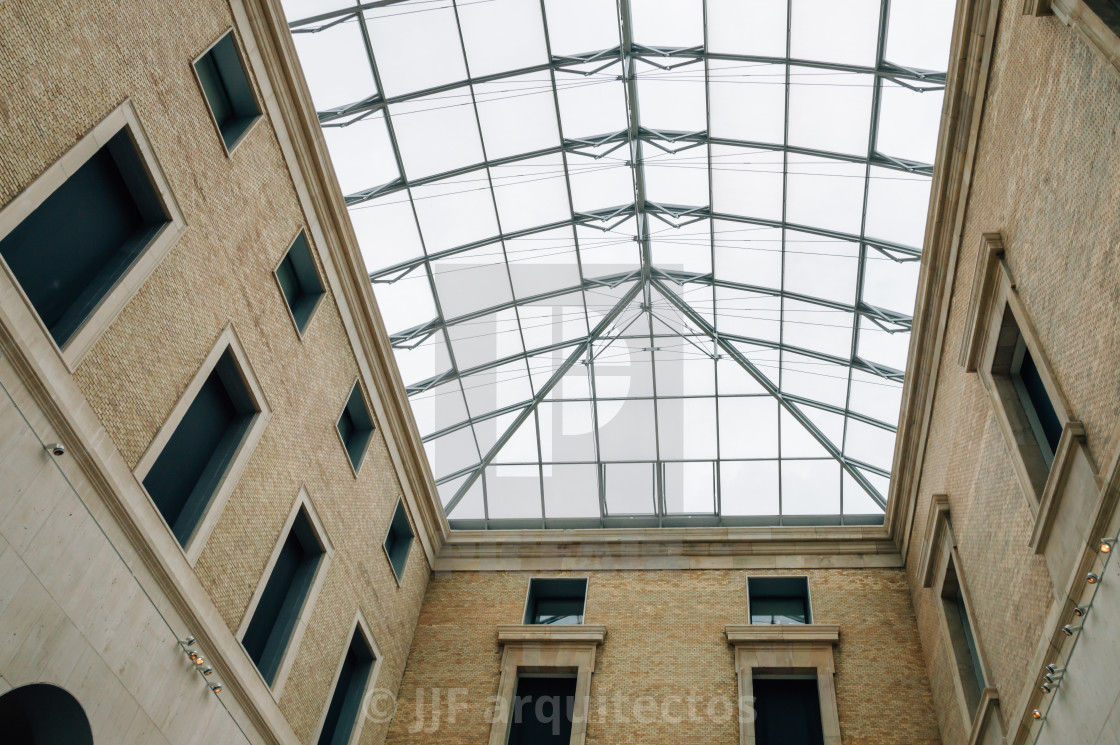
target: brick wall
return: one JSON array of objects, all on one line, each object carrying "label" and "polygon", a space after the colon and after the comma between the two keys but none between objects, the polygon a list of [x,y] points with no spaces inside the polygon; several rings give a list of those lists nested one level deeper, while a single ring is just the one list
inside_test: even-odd
[{"label": "brick wall", "polygon": [[[279,704],[301,740],[308,741],[318,723],[356,611],[361,608],[385,657],[378,684],[396,690],[429,572],[418,542],[414,545],[402,586],[397,585],[380,545],[401,490],[380,432],[374,437],[359,477],[354,478],[333,426],[359,369],[330,290],[300,341],[271,272],[305,221],[276,134],[266,116],[227,158],[192,70],[191,62],[234,24],[226,0],[177,3],[133,0],[123,3],[78,3],[59,8],[32,2],[0,2],[0,190],[0,205],[6,204],[126,98],[131,98],[189,228],[80,365],[74,377],[129,467],[133,468],[225,326],[232,321],[274,414],[199,559],[195,570],[229,628],[236,631],[300,486],[305,486],[336,552]],[[364,728],[362,743],[382,742],[385,731],[375,723]]]},{"label": "brick wall", "polygon": [[[725,625],[748,623],[745,572],[717,570],[647,570],[547,573],[543,576],[590,576],[585,622],[608,627],[591,686],[588,743],[739,743],[739,726],[730,709],[738,697],[733,651],[724,638]],[[940,742],[904,572],[890,569],[800,571],[808,575],[815,622],[840,624],[840,643],[835,652],[838,711],[845,745],[932,745]],[[525,572],[434,574],[428,588],[387,742],[393,745],[417,743],[485,743],[489,737],[488,700],[498,689],[500,655],[495,626],[521,621],[529,578],[536,575]],[[456,722],[448,722],[448,691],[463,688],[457,695]],[[439,729],[431,714],[434,688],[441,688]]]},{"label": "brick wall", "polygon": [[[912,573],[918,561],[931,494],[947,493],[964,576],[976,611],[973,623],[989,667],[990,684],[999,689],[1005,719],[1022,702],[1037,673],[1029,664],[1041,637],[1054,594],[1044,558],[1033,554],[1027,544],[1034,523],[988,397],[976,374],[967,374],[957,362],[981,233],[998,231],[1003,235],[1008,267],[1075,418],[1084,421],[1090,450],[1099,464],[1110,452],[1120,409],[1120,327],[1116,325],[1120,301],[1120,77],[1103,65],[1086,44],[1054,18],[1022,16],[1019,2],[1004,2],[1001,11],[968,206],[908,560]],[[915,610],[945,745],[965,743],[968,735],[956,698],[948,653],[943,644],[931,590],[914,585]]]}]

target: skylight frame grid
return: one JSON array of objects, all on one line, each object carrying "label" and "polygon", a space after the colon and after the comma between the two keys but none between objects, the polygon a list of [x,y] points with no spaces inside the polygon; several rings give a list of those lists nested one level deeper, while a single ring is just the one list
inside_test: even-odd
[{"label": "skylight frame grid", "polygon": [[[393,347],[410,347],[440,333],[452,365],[449,371],[407,386],[413,396],[455,379],[464,402],[469,399],[462,384],[465,376],[561,350],[575,349],[541,386],[530,367],[532,402],[510,404],[425,435],[426,442],[470,426],[479,464],[439,477],[440,485],[468,476],[445,508],[449,514],[481,479],[484,527],[514,526],[489,513],[486,482],[490,464],[506,440],[529,415],[535,417],[541,526],[553,524],[547,512],[543,440],[536,408],[573,365],[583,364],[588,371],[596,460],[585,465],[597,465],[600,511],[598,526],[618,525],[607,509],[599,436],[601,399],[595,387],[593,348],[597,338],[617,338],[617,330],[602,321],[628,311],[622,300],[605,317],[588,309],[588,294],[597,286],[617,287],[638,279],[623,299],[641,294],[653,386],[653,402],[674,399],[657,388],[658,323],[673,326],[670,318],[658,320],[653,308],[658,296],[690,327],[700,327],[706,322],[688,302],[680,301],[665,283],[703,285],[714,313],[719,304],[717,289],[724,286],[779,298],[778,341],[726,334],[710,327],[714,361],[725,352],[766,388],[772,376],[777,382],[771,394],[882,507],[884,499],[858,469],[889,478],[890,472],[845,456],[849,420],[893,432],[894,426],[851,409],[854,371],[899,383],[904,373],[858,357],[860,333],[864,319],[888,333],[908,332],[913,319],[903,313],[877,307],[863,301],[864,274],[868,259],[914,261],[921,249],[870,238],[866,234],[870,180],[873,166],[923,176],[932,175],[932,165],[881,155],[876,148],[884,79],[912,89],[939,90],[946,73],[901,67],[884,60],[890,1],[880,0],[875,67],[792,58],[793,0],[786,0],[786,55],[779,57],[708,52],[708,2],[703,2],[703,45],[684,49],[643,46],[632,39],[628,0],[619,0],[619,46],[566,56],[553,56],[545,0],[538,0],[548,62],[476,77],[470,73],[457,0],[447,0],[454,12],[467,78],[386,98],[367,26],[367,10],[401,4],[408,0],[378,0],[291,22],[293,33],[311,33],[351,19],[358,21],[378,92],[366,99],[319,113],[322,125],[355,121],[382,110],[400,178],[347,195],[349,206],[400,191],[407,195],[425,255],[371,272],[374,283],[392,282],[422,268],[429,283],[437,315],[431,321],[391,334]],[[794,66],[871,75],[873,89],[867,155],[829,152],[789,145],[791,70]],[[467,88],[482,150],[481,162],[411,180],[406,175],[388,106],[459,88]],[[783,143],[765,143],[712,137],[711,60],[784,65]],[[560,140],[557,146],[492,159],[487,156],[475,85],[547,70]],[[790,224],[787,213],[791,154],[863,165],[862,210],[858,235],[816,226]],[[497,224],[497,235],[429,253],[412,189],[483,170]],[[716,144],[782,153],[782,216],[778,221],[714,213],[712,147]],[[539,157],[559,154],[570,218],[506,233],[501,222],[492,169]],[[598,70],[613,64],[623,65],[628,129],[576,140],[564,139],[556,73],[589,65]],[[636,63],[662,65],[690,59],[703,64],[705,95],[704,132],[655,131],[642,125]],[[787,233],[791,230],[858,245],[856,290],[852,305],[786,290]],[[442,307],[432,263],[489,244],[500,245],[512,300],[448,319]],[[779,229],[782,280],[778,289],[716,279],[716,220]],[[517,299],[506,241],[566,226],[571,228],[575,267],[580,283]],[[663,145],[699,147],[707,163],[708,205],[654,204],[645,198],[644,150]],[[628,149],[635,198],[631,204],[577,213],[573,205],[571,155],[603,146]],[[596,227],[634,218],[641,261],[637,270],[591,280],[585,275],[578,226]],[[501,311],[512,311],[522,351],[462,370],[456,359],[448,328]],[[789,344],[784,336],[791,301],[853,314],[849,359]],[[711,273],[693,275],[653,265],[651,218],[672,226],[707,219]],[[578,292],[589,335],[529,349],[525,342],[522,305]],[[848,367],[844,407],[785,392],[782,384],[787,354]],[[666,509],[664,461],[654,403],[655,464],[655,524],[679,524],[686,517]],[[520,415],[487,453],[483,453],[475,425],[522,409]],[[803,405],[843,418],[841,443],[833,444],[797,409]],[[762,375],[733,343],[777,352],[776,376]],[[723,523],[720,482],[723,460],[718,437],[713,471],[715,518]],[[720,399],[733,397],[719,392],[720,365],[713,364],[717,430]],[[846,477],[841,478],[838,522],[844,523],[843,493]],[[781,471],[778,467],[778,521],[782,523]],[[779,416],[778,463],[784,462]],[[677,338],[690,343],[695,328]]]}]

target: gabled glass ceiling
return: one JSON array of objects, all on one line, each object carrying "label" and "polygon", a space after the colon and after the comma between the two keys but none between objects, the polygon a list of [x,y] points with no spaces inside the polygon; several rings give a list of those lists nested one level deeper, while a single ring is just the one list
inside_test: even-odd
[{"label": "gabled glass ceiling", "polygon": [[889,482],[952,24],[953,3],[943,0],[388,0],[375,2],[285,0],[292,32],[449,520],[453,527],[527,527],[881,523]]}]

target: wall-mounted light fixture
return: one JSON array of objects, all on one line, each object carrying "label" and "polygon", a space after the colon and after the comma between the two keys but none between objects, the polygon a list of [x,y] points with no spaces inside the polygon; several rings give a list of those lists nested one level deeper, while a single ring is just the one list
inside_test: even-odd
[{"label": "wall-mounted light fixture", "polygon": [[1111,553],[1118,540],[1114,538],[1106,538],[1099,541],[1099,552],[1106,554]]},{"label": "wall-mounted light fixture", "polygon": [[1092,606],[1092,602],[1083,606],[1076,606],[1073,612],[1076,617],[1084,617]]},{"label": "wall-mounted light fixture", "polygon": [[1086,576],[1086,582],[1089,584],[1095,584],[1099,582],[1099,576],[1093,572],[1089,572]]},{"label": "wall-mounted light fixture", "polygon": [[1034,709],[1032,712],[1032,718],[1037,721],[1041,721],[1045,719],[1042,713],[1039,709]]},{"label": "wall-mounted light fixture", "polygon": [[1075,626],[1067,624],[1062,628],[1062,632],[1067,636],[1072,636],[1076,632],[1082,631],[1082,626],[1080,625]]}]

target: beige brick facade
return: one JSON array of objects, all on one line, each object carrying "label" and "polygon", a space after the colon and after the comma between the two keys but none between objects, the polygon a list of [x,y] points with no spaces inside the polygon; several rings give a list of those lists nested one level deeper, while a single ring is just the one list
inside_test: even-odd
[{"label": "beige brick facade", "polygon": [[[533,576],[589,576],[585,623],[607,627],[591,686],[587,743],[739,743],[739,725],[734,708],[737,695],[734,653],[724,634],[725,625],[748,623],[745,572],[716,570],[639,570],[559,573],[495,572],[438,573],[430,581],[387,743],[484,743],[489,735],[488,706],[497,691],[500,667],[497,625],[521,622],[529,578]],[[808,575],[815,623],[840,625],[840,642],[835,651],[837,704],[844,743],[852,745],[929,744],[940,742],[906,580],[900,569],[778,571]],[[456,722],[449,722],[448,692],[457,689]],[[431,711],[434,689],[441,689],[438,730]]]}]

